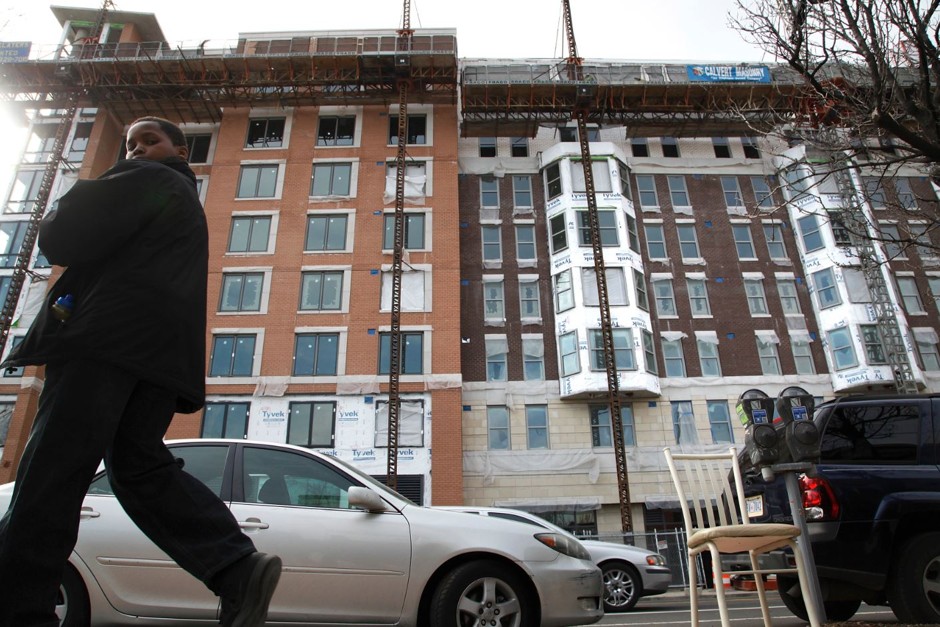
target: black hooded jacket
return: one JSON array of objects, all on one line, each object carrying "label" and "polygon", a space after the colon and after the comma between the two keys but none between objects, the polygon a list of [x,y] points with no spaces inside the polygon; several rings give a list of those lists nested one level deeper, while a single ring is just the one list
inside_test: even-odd
[{"label": "black hooded jacket", "polygon": [[[51,288],[44,305],[21,344],[14,349],[1,367],[58,362],[77,357],[96,359],[125,369],[140,378],[176,391],[178,412],[194,412],[203,406],[205,395],[205,347],[208,240],[206,218],[196,191],[195,175],[183,159],[161,161],[129,160],[121,162],[96,179],[78,181],[42,220],[37,243],[49,262],[67,268]],[[65,294],[73,295],[74,312],[62,323],[51,314],[52,303]]]}]

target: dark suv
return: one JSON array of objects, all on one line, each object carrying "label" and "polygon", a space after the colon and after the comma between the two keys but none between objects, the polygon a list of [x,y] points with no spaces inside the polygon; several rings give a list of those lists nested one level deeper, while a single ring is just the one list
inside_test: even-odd
[{"label": "dark suv", "polygon": [[[813,418],[821,434],[821,459],[814,477],[800,477],[804,509],[828,620],[846,620],[856,612],[862,601],[874,605],[889,604],[900,622],[940,623],[940,430],[940,395],[894,395],[890,396],[849,396],[818,406]],[[789,522],[791,518],[784,483],[779,477],[771,484],[764,483],[759,474],[749,469],[745,481],[749,501],[756,500],[753,522]],[[778,590],[786,606],[804,620],[806,613],[795,578],[779,578]]]}]

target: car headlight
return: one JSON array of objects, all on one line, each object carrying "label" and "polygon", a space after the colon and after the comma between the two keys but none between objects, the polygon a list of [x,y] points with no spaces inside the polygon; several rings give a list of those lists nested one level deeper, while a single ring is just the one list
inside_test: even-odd
[{"label": "car headlight", "polygon": [[539,541],[545,545],[565,555],[578,559],[587,560],[591,560],[590,554],[584,546],[580,542],[573,538],[557,533],[540,533],[533,536]]},{"label": "car headlight", "polygon": [[646,560],[648,565],[655,566],[665,566],[666,562],[664,557],[658,554],[655,554],[646,556]]}]

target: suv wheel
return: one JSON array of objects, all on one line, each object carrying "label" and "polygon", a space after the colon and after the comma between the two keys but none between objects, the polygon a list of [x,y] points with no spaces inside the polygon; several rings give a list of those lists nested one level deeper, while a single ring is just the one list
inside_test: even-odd
[{"label": "suv wheel", "polygon": [[[778,576],[778,591],[782,601],[789,611],[802,620],[808,621],[808,614],[802,596],[791,594],[790,590],[794,588],[799,592],[798,579]],[[847,621],[857,612],[862,600],[856,599],[847,599],[845,600],[828,600],[823,603],[827,621]]]},{"label": "suv wheel", "polygon": [[917,623],[940,623],[940,533],[934,532],[918,535],[901,547],[893,567],[893,577],[889,578],[888,597],[891,607],[900,622]]}]

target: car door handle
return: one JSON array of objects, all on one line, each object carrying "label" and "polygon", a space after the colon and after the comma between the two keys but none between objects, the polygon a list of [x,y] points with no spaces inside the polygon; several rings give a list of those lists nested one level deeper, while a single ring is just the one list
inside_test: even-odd
[{"label": "car door handle", "polygon": [[269,524],[264,522],[257,518],[251,517],[244,521],[239,521],[239,526],[244,529],[265,529],[269,528]]},{"label": "car door handle", "polygon": [[80,512],[80,519],[87,519],[96,518],[100,517],[100,513],[96,511],[91,507],[83,506]]}]

